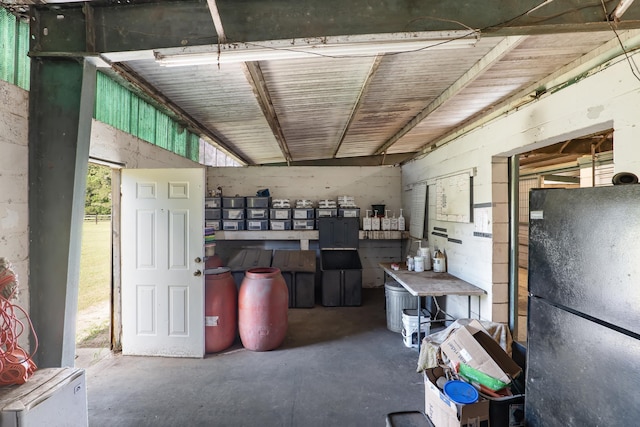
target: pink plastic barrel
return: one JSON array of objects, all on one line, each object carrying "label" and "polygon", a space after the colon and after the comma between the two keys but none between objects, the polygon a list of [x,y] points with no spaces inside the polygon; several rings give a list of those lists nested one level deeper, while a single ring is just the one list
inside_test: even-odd
[{"label": "pink plastic barrel", "polygon": [[246,271],[245,276],[241,284],[239,294],[239,310],[238,317],[240,338],[245,348],[255,351],[265,351],[272,350],[280,346],[284,340],[287,331],[288,321],[288,288],[280,270],[276,268],[254,268]]},{"label": "pink plastic barrel", "polygon": [[220,268],[210,269],[205,270],[205,349],[206,353],[212,353],[221,351],[231,346],[235,340],[237,323],[237,289],[229,268],[224,267]]}]

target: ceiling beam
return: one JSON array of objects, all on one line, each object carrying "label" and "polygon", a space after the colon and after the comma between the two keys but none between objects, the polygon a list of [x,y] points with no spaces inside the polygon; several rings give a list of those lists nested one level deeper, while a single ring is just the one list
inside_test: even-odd
[{"label": "ceiling beam", "polygon": [[245,62],[243,65],[247,79],[251,86],[258,102],[279,146],[284,158],[288,164],[292,161],[292,157],[274,107],[273,102],[263,75],[259,62]]},{"label": "ceiling beam", "polygon": [[[69,56],[85,56],[108,52],[120,52],[218,43],[218,39],[212,17],[206,0],[194,0],[138,2],[132,0],[117,4],[113,2],[104,3],[92,1],[89,9],[91,13],[85,14],[84,3],[52,4],[40,4],[30,7],[32,35],[30,50],[33,56],[49,54],[74,53]],[[90,28],[94,33],[86,36]]]},{"label": "ceiling beam", "polygon": [[171,111],[183,121],[186,122],[188,127],[195,133],[208,140],[215,146],[234,159],[241,163],[248,164],[252,163],[243,156],[235,152],[231,147],[232,144],[223,136],[207,127],[201,124],[164,95],[160,93],[150,84],[129,67],[121,63],[114,63],[110,66],[119,76],[138,88],[155,101]]},{"label": "ceiling beam", "polygon": [[522,36],[509,36],[500,41],[493,49],[484,56],[457,80],[413,118],[399,131],[377,149],[374,154],[381,154],[385,152],[405,135],[431,114],[444,105],[485,72],[497,62],[505,55],[520,44],[526,38]]},{"label": "ceiling beam", "polygon": [[[372,156],[350,157],[326,159],[308,160],[292,161],[288,166],[393,166],[400,164],[413,156],[416,153],[399,153],[385,156]],[[270,163],[269,164],[265,164],[262,166],[287,166],[285,163]]]},{"label": "ceiling beam", "polygon": [[[356,0],[269,0],[216,0],[217,7],[225,26],[225,33],[229,41],[241,42],[326,36],[423,31],[457,30],[474,28],[491,35],[523,35],[577,31],[600,31],[609,29],[601,1],[595,0],[552,1],[541,6],[542,0],[475,0],[472,7],[467,0],[427,1],[404,0],[384,1]],[[638,28],[640,24],[640,8],[635,5],[626,11],[621,25]],[[619,0],[605,0],[607,13],[612,13]],[[585,24],[592,25],[587,30]]]},{"label": "ceiling beam", "polygon": [[354,121],[354,119],[362,104],[364,94],[367,93],[369,87],[377,71],[384,56],[382,55],[377,55],[374,60],[367,76],[361,88],[351,112],[334,151],[332,157],[336,158],[347,134]]},{"label": "ceiling beam", "polygon": [[[431,1],[400,0],[373,2],[369,0],[273,0],[158,0],[90,1],[92,14],[85,15],[83,9],[84,1],[34,1],[31,7],[34,31],[31,49],[35,54],[73,52],[75,56],[104,53],[216,44],[220,41],[214,20],[224,23],[223,35],[228,42],[248,42],[333,36],[479,29],[482,34],[499,35],[521,35],[610,30],[601,2],[593,0],[554,1],[532,12],[542,0],[478,0],[469,8],[465,0]],[[618,29],[640,28],[640,4],[634,4],[624,13],[624,19],[616,23]],[[611,13],[618,4],[618,0],[605,0],[606,12]],[[86,41],[94,39],[94,35],[86,36],[87,28],[95,30],[95,44],[87,46]]]},{"label": "ceiling beam", "polygon": [[596,72],[624,53],[620,43],[624,45],[626,52],[630,52],[640,49],[640,30],[631,30],[625,32],[621,32],[615,38],[568,64],[544,78],[530,85],[490,108],[481,111],[450,131],[418,150],[415,158],[422,156],[456,139],[478,127],[490,122],[511,111],[535,101],[546,94],[551,94],[579,81],[592,73]]}]

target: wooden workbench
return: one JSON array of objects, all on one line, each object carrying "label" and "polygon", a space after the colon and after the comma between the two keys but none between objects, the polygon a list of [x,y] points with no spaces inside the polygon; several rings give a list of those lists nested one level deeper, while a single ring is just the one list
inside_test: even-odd
[{"label": "wooden workbench", "polygon": [[[448,273],[438,273],[431,270],[422,272],[408,271],[404,264],[400,264],[400,270],[393,270],[390,263],[379,263],[380,267],[384,270],[385,274],[393,278],[401,285],[412,295],[418,297],[418,352],[420,348],[421,341],[420,337],[421,313],[421,297],[431,297],[436,303],[437,310],[433,317],[434,321],[439,313],[448,314],[441,310],[434,297],[440,296],[455,295],[468,296],[469,302],[469,317],[471,317],[471,296],[478,296],[479,299],[486,291],[454,276]],[[480,308],[478,308],[478,314],[480,317]]]}]

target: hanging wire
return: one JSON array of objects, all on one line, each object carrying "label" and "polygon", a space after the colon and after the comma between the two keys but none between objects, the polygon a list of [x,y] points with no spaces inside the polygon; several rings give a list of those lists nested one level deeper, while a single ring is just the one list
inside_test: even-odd
[{"label": "hanging wire", "polygon": [[628,53],[618,33],[609,17],[604,0],[601,0],[601,2],[606,22],[607,22],[610,28],[615,35],[618,41],[628,63],[632,73],[635,78],[640,82],[640,75],[639,77],[640,72],[637,65],[633,59]]}]

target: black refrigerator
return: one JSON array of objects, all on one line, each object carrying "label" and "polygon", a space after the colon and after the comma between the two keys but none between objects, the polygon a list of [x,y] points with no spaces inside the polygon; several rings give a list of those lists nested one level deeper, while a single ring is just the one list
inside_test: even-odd
[{"label": "black refrigerator", "polygon": [[608,187],[569,189],[533,189],[530,194],[529,269],[529,287],[525,418],[528,426],[640,426],[640,185],[621,185]]}]

